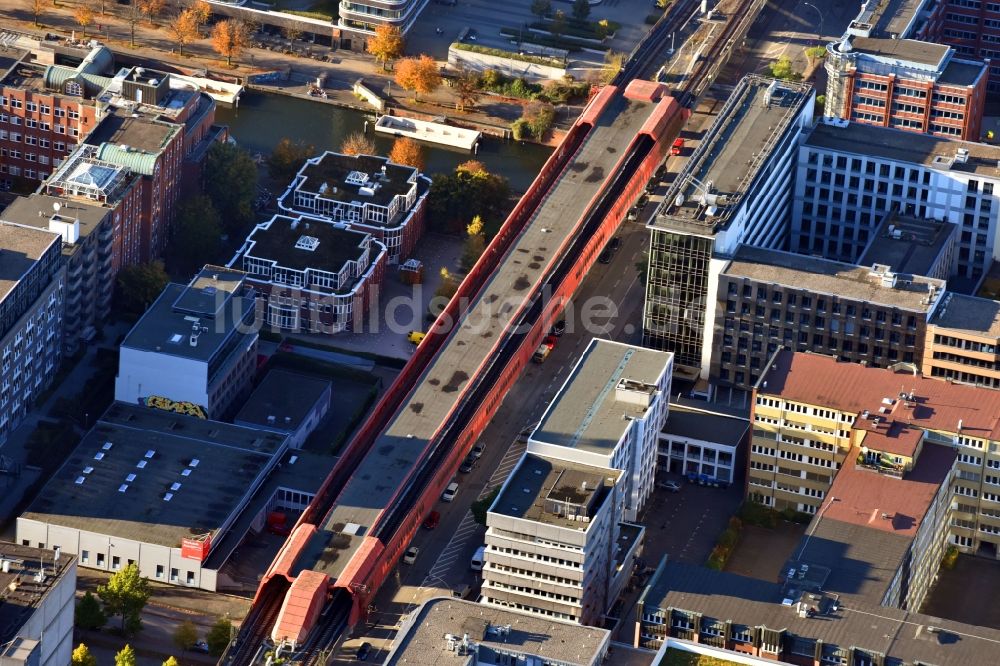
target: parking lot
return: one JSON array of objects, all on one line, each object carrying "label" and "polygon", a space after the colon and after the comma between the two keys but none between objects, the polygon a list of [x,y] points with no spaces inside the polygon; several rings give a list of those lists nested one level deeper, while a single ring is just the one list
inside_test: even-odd
[{"label": "parking lot", "polygon": [[[512,37],[500,34],[500,28],[507,28],[527,34],[527,26],[541,19],[530,12],[531,0],[506,0],[500,3],[487,0],[457,0],[453,6],[447,0],[430,0],[417,22],[406,36],[406,51],[411,54],[426,53],[439,60],[447,60],[448,46],[459,39],[466,29],[470,28],[476,31],[476,43],[489,47],[511,49]],[[600,4],[592,5],[588,21],[607,19],[621,24],[621,28],[607,44],[614,51],[626,53],[631,51],[648,30],[649,26],[643,23],[643,18],[654,10],[653,0],[603,0]],[[592,63],[598,69],[603,59],[601,55],[588,52],[574,52],[571,58]],[[561,10],[569,16],[573,5],[566,2],[553,2],[553,11]]]}]

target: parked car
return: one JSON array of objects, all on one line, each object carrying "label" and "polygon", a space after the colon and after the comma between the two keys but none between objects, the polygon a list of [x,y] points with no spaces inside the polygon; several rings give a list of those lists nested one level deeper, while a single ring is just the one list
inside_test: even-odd
[{"label": "parked car", "polygon": [[675,493],[679,491],[681,487],[679,484],[673,481],[664,481],[657,483],[658,487]]},{"label": "parked car", "polygon": [[433,530],[439,525],[440,521],[440,513],[436,511],[432,511],[425,520],[423,524],[423,527],[428,530]]},{"label": "parked car", "polygon": [[456,482],[451,482],[447,487],[442,494],[441,499],[445,502],[450,502],[454,501],[456,495],[459,487],[459,484]]},{"label": "parked car", "polygon": [[613,252],[617,252],[621,247],[622,243],[621,238],[616,236],[612,238],[609,244],[609,249]]},{"label": "parked car", "polygon": [[598,262],[602,264],[610,264],[612,257],[612,253],[610,249],[606,248],[600,254],[598,258]]},{"label": "parked car", "polygon": [[410,331],[407,335],[407,340],[413,344],[418,345],[423,340],[426,335],[426,333],[419,331]]},{"label": "parked car", "polygon": [[481,441],[475,444],[470,453],[470,456],[477,460],[482,456],[485,451],[486,445]]},{"label": "parked car", "polygon": [[474,468],[477,460],[470,455],[468,455],[459,468],[459,472],[464,473],[470,473]]},{"label": "parked car", "polygon": [[410,565],[414,564],[420,551],[419,547],[414,546],[410,546],[406,551],[403,557],[403,563]]},{"label": "parked car", "polygon": [[677,138],[673,143],[671,147],[670,153],[675,156],[680,155],[685,147],[685,142],[683,138]]},{"label": "parked car", "polygon": [[200,639],[190,646],[190,650],[194,652],[206,654],[210,653],[209,652],[209,647],[206,641]]},{"label": "parked car", "polygon": [[364,642],[358,649],[356,655],[356,659],[362,661],[367,661],[372,651],[372,646],[369,642]]},{"label": "parked car", "polygon": [[558,337],[561,337],[565,333],[566,327],[566,323],[565,318],[557,321],[552,325],[551,330],[551,335]]}]

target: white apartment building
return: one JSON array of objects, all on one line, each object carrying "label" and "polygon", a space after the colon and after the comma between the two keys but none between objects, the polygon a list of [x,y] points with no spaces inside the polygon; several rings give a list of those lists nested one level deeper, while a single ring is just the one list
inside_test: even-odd
[{"label": "white apartment building", "polygon": [[998,218],[1000,211],[1000,147],[837,120],[818,123],[801,147],[794,181],[795,193],[789,249],[796,252],[856,263],[882,218],[893,209],[921,219],[943,220],[959,226],[951,285],[976,282],[998,256]]},{"label": "white apartment building", "polygon": [[750,426],[747,418],[713,411],[707,402],[694,406],[695,400],[682,404],[671,403],[669,417],[659,435],[659,447],[657,463],[657,474],[671,474],[686,476],[690,481],[711,484],[728,485],[734,482],[736,469],[741,466],[742,449],[747,439]]},{"label": "white apartment building", "polygon": [[4,442],[11,431],[18,426],[38,395],[47,388],[60,364],[62,355],[62,330],[65,290],[65,273],[61,252],[61,237],[54,233],[7,224],[0,224],[0,269],[4,278],[0,283],[0,349],[3,355],[0,370],[0,445]]},{"label": "white apartment building", "polygon": [[70,663],[73,641],[77,562],[76,557],[50,549],[0,541],[0,587],[3,591],[3,601],[0,605],[0,663],[4,666],[64,666]]},{"label": "white apartment building", "polygon": [[481,602],[488,605],[519,610],[536,616],[597,626],[631,577],[635,559],[641,552],[645,528],[621,521],[626,503],[623,471],[586,465],[525,453],[505,483],[488,513]]},{"label": "white apartment building", "polygon": [[528,441],[527,449],[529,453],[597,467],[624,470],[622,495],[626,503],[624,519],[634,522],[653,490],[658,437],[668,416],[668,402],[673,371],[673,354],[605,340],[593,339],[552,401]]},{"label": "white apartment building", "polygon": [[244,286],[245,273],[207,265],[188,285],[170,283],[121,343],[119,368],[115,388],[115,399],[133,404],[163,405],[165,401],[182,404],[186,412],[217,419],[232,408],[237,400],[248,395],[255,368],[258,334],[255,322],[255,301],[253,292]]},{"label": "white apartment building", "polygon": [[718,276],[740,244],[780,249],[786,241],[792,206],[791,182],[802,137],[812,122],[815,96],[810,86],[750,76],[742,79],[684,166],[650,224],[651,239],[644,314],[643,345],[674,353],[678,370],[690,376],[708,377],[714,333],[714,298],[718,285]]}]

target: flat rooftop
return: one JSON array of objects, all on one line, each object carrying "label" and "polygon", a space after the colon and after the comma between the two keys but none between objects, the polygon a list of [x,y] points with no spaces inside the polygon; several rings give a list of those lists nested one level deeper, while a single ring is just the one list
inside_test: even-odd
[{"label": "flat rooftop", "polygon": [[1000,337],[1000,302],[990,299],[948,292],[930,319],[928,324],[968,334],[992,337]]},{"label": "flat rooftop", "polygon": [[7,224],[0,224],[0,301],[3,301],[29,272],[52,245],[61,243],[61,237],[54,233]]},{"label": "flat rooftop", "polygon": [[[949,382],[913,374],[843,362],[825,355],[782,350],[775,355],[772,362],[762,375],[758,390],[764,394],[778,396],[786,400],[830,408],[856,414],[882,415],[886,420],[900,419],[920,428],[955,434],[961,420],[963,435],[975,438],[1000,439],[1000,391]],[[908,394],[905,400],[900,394],[902,390]],[[760,386],[767,381],[766,389]]]},{"label": "flat rooftop", "polygon": [[[523,456],[490,509],[491,513],[572,529],[586,531],[594,514],[598,511],[608,497],[617,478],[621,476],[621,471],[569,462],[528,453]],[[567,512],[556,513],[551,509],[555,504],[580,507],[577,513]],[[577,520],[576,515],[588,517],[586,521]]]},{"label": "flat rooftop", "polygon": [[[500,342],[500,333],[505,331],[553,265],[561,240],[570,237],[595,196],[626,153],[635,136],[657,108],[657,103],[628,100],[619,93],[595,119],[595,123],[560,179],[554,185],[513,243],[507,254],[412,388],[410,395],[375,442],[342,491],[296,567],[324,572],[334,579],[339,577],[370,529],[374,526],[443,423],[458,405],[469,382],[469,372],[483,362]],[[362,526],[354,533],[344,532],[346,525]]]},{"label": "flat rooftop", "polygon": [[736,447],[741,444],[750,426],[748,419],[708,410],[710,403],[704,403],[707,409],[699,409],[671,402],[668,417],[662,432],[674,436],[714,442],[724,445]]},{"label": "flat rooftop", "polygon": [[280,369],[273,369],[268,372],[249,397],[233,422],[251,426],[255,425],[285,430],[291,432],[297,430],[304,420],[320,400],[330,400],[331,382],[317,377]]},{"label": "flat rooftop", "polygon": [[[530,439],[540,443],[558,445],[606,455],[610,455],[632,424],[625,416],[643,417],[647,409],[635,399],[638,395],[658,392],[657,385],[669,365],[672,354],[649,349],[595,338],[590,342],[567,379],[550,404]],[[618,388],[625,381],[629,388]]]},{"label": "flat rooftop", "polygon": [[6,83],[6,74],[19,62],[29,54],[28,50],[5,44],[0,45],[0,82]]},{"label": "flat rooftop", "polygon": [[835,295],[841,298],[893,306],[916,312],[926,312],[930,309],[929,294],[941,294],[946,284],[941,280],[916,276],[899,276],[894,286],[886,286],[880,277],[872,275],[871,266],[861,266],[815,257],[776,250],[771,250],[741,245],[723,273],[732,276],[751,279],[761,282],[782,285],[821,294]]},{"label": "flat rooftop", "polygon": [[366,244],[369,234],[336,227],[333,223],[319,222],[314,219],[293,218],[276,214],[272,219],[255,227],[248,236],[244,256],[276,262],[278,266],[299,271],[311,269],[337,273],[349,262],[357,261],[367,249]]},{"label": "flat rooftop", "polygon": [[[207,362],[222,348],[236,330],[241,316],[254,308],[253,296],[244,296],[242,284],[245,273],[218,267],[207,267],[188,285],[173,283],[169,284],[133,327],[122,343],[123,347],[178,356]],[[201,329],[194,345],[190,345],[194,323],[200,323]]]},{"label": "flat rooftop", "polygon": [[412,615],[413,621],[404,626],[385,662],[386,666],[397,666],[402,664],[451,666],[465,666],[470,663],[470,657],[449,649],[445,634],[457,635],[459,642],[465,634],[479,646],[479,658],[482,663],[504,663],[497,659],[503,653],[537,657],[539,662],[589,666],[607,651],[610,641],[610,632],[603,629],[536,617],[523,613],[500,609],[458,599],[437,597],[426,600]]},{"label": "flat rooftop", "polygon": [[[801,110],[812,90],[810,85],[776,81],[750,74],[742,79],[678,176],[650,223],[656,227],[703,233],[711,233],[726,226],[732,213],[739,205],[774,146]],[[704,190],[711,182],[711,195],[707,198]]]},{"label": "flat rooftop", "polygon": [[854,52],[866,53],[900,61],[906,61],[926,65],[935,69],[940,69],[952,48],[946,45],[909,39],[899,39],[855,36],[851,38],[851,45]]},{"label": "flat rooftop", "polygon": [[959,86],[971,86],[975,84],[981,76],[988,75],[987,65],[983,62],[960,60],[953,57],[949,61],[939,79],[938,83]]},{"label": "flat rooftop", "polygon": [[[58,562],[54,561],[54,552],[4,541],[0,541],[0,561],[9,562],[9,573],[0,572],[0,590],[4,590],[0,607],[0,647],[16,638],[26,623],[45,598],[49,591],[59,583],[75,559],[75,555],[61,554]],[[34,578],[40,571],[43,560],[46,576],[43,582]]]},{"label": "flat rooftop", "polygon": [[[994,660],[1000,639],[1000,631],[892,608],[858,602],[840,605],[836,612],[801,618],[792,606],[782,606],[782,585],[698,566],[670,561],[660,568],[642,595],[647,607],[672,608],[701,613],[705,618],[721,622],[732,621],[735,626],[763,626],[776,630],[785,629],[795,636],[818,640],[846,649],[852,646],[884,654],[900,663],[921,663],[945,665],[986,664]],[[933,627],[940,628],[941,632],[928,631]]]},{"label": "flat rooftop", "polygon": [[18,197],[5,209],[0,214],[0,220],[16,224],[45,230],[49,229],[49,221],[54,212],[53,203],[60,203],[59,217],[65,220],[80,220],[80,237],[84,238],[103,221],[109,212],[109,208],[96,203],[72,197],[56,197],[38,193],[25,197]]},{"label": "flat rooftop", "polygon": [[126,403],[116,402],[109,408],[29,506],[23,518],[170,547],[179,547],[182,538],[208,533],[216,535],[232,513],[248,501],[251,484],[276,463],[276,458],[284,449],[287,436]]},{"label": "flat rooftop", "polygon": [[[428,187],[423,179],[418,179],[419,173],[415,168],[393,163],[384,157],[365,155],[345,155],[331,152],[327,152],[308,161],[299,172],[300,180],[295,189],[301,192],[317,194],[323,198],[348,203],[370,203],[387,207],[394,197],[407,194],[414,188],[418,188],[418,197]],[[394,220],[386,220],[387,225]],[[294,208],[294,201],[289,202]]]},{"label": "flat rooftop", "polygon": [[928,275],[942,254],[953,242],[957,227],[949,222],[929,219],[922,219],[893,212],[883,218],[857,263],[862,266],[870,267],[876,264],[888,265],[893,272],[917,275]]},{"label": "flat rooftop", "polygon": [[[930,167],[942,171],[952,171],[1000,178],[1000,146],[969,142],[926,134],[845,121],[840,121],[841,126],[819,121],[805,141],[806,146],[837,151],[847,154],[864,155]],[[964,162],[957,154],[960,149],[968,150],[968,157]]]},{"label": "flat rooftop", "polygon": [[87,143],[97,146],[106,143],[123,146],[153,154],[158,154],[183,127],[177,124],[159,121],[142,114],[134,118],[132,113],[122,108],[108,107],[109,111],[87,138]]},{"label": "flat rooftop", "polygon": [[14,50],[0,51],[0,72],[4,72],[0,81],[3,85],[27,91],[42,92],[60,97],[65,97],[57,91],[47,91],[44,82],[45,67],[38,65],[23,57],[29,54],[26,50],[22,52],[22,57],[18,59]]}]

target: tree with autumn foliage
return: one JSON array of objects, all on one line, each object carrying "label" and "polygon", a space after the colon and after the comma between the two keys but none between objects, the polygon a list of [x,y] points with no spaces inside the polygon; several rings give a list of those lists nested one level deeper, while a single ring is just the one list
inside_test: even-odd
[{"label": "tree with autumn foliage", "polygon": [[376,148],[374,142],[364,134],[360,132],[353,132],[346,137],[342,143],[340,149],[341,153],[347,155],[374,155]]},{"label": "tree with autumn foliage", "polygon": [[150,25],[154,25],[154,19],[166,8],[166,0],[133,0],[133,2],[137,4],[147,16]]},{"label": "tree with autumn foliage", "polygon": [[457,98],[457,109],[461,111],[466,110],[467,106],[474,106],[477,99],[480,93],[480,79],[478,73],[467,69],[462,69],[452,83],[452,88]]},{"label": "tree with autumn foliage", "polygon": [[402,32],[398,27],[385,24],[376,25],[374,36],[368,40],[367,48],[369,53],[382,63],[383,69],[387,67],[388,63],[397,59],[403,54],[404,42]]},{"label": "tree with autumn foliage", "polygon": [[195,12],[190,8],[182,11],[174,22],[170,24],[169,30],[177,43],[179,47],[179,54],[183,56],[185,46],[199,38],[198,18]]},{"label": "tree with autumn foliage", "polygon": [[244,23],[234,19],[218,22],[213,28],[211,37],[213,48],[221,55],[227,58],[227,66],[232,67],[232,59],[238,56],[249,43],[249,34]]},{"label": "tree with autumn foliage", "polygon": [[76,7],[73,14],[76,21],[81,27],[83,40],[86,40],[88,26],[93,24],[95,16],[95,12],[93,7],[88,2],[84,2]]},{"label": "tree with autumn foliage", "polygon": [[44,0],[32,0],[32,9],[35,27],[41,26],[39,20],[42,10],[44,4]]},{"label": "tree with autumn foliage", "polygon": [[395,140],[389,155],[390,161],[399,164],[416,168],[419,171],[423,171],[425,167],[425,162],[422,148],[419,143],[412,139],[404,137],[400,137]]},{"label": "tree with autumn foliage", "polygon": [[483,221],[480,215],[475,215],[472,220],[466,227],[466,237],[460,262],[463,270],[467,272],[471,270],[482,255],[487,245]]},{"label": "tree with autumn foliage", "polygon": [[414,100],[418,99],[418,94],[429,94],[439,87],[442,80],[436,60],[425,54],[415,58],[407,58],[400,61],[396,67],[395,81],[403,88],[414,92]]},{"label": "tree with autumn foliage", "polygon": [[199,29],[206,24],[211,16],[212,9],[210,4],[204,0],[198,0],[190,7],[193,12],[198,23]]}]

